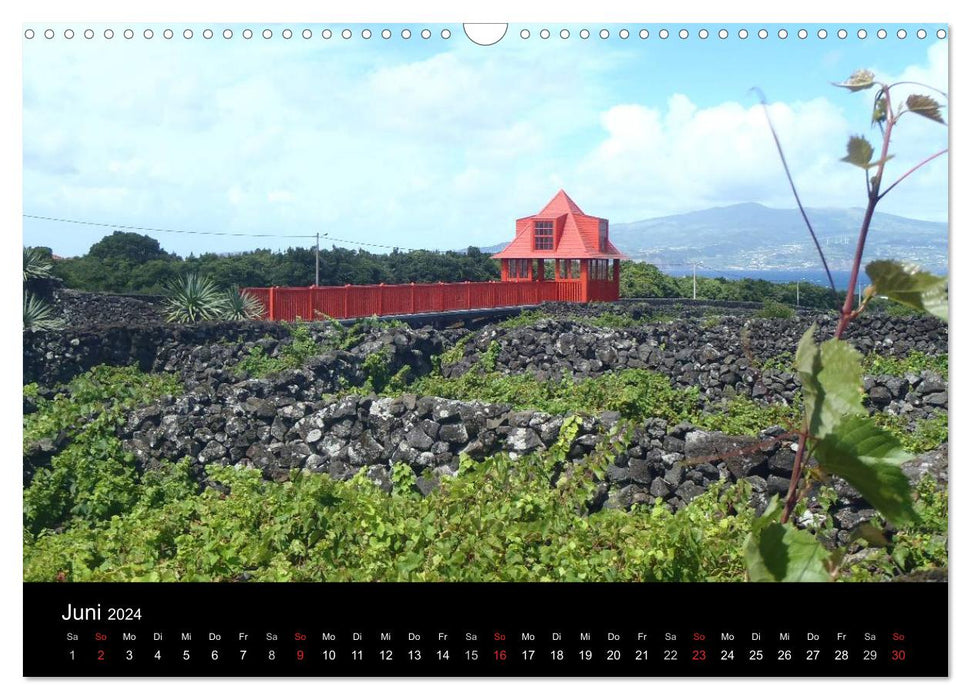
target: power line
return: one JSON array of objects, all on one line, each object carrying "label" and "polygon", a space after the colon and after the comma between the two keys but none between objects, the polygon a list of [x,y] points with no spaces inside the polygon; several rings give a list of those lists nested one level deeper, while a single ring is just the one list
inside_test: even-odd
[{"label": "power line", "polygon": [[173,229],[104,223],[86,221],[54,217],[24,214],[24,218],[82,225],[121,229],[127,229],[165,233],[175,233],[184,234],[241,237],[276,238],[314,238],[314,235],[280,234],[261,234],[230,232],[219,232]]},{"label": "power line", "polygon": [[[270,234],[248,233],[217,231],[205,231],[174,229],[105,223],[27,214],[23,214],[23,218],[64,223],[111,228],[118,230],[128,230],[147,231],[159,233],[168,233],[233,237],[308,239],[318,239],[317,234],[304,235],[298,234]],[[413,248],[397,245],[378,244],[333,237],[326,233],[320,235],[327,241],[339,242],[361,247],[374,247],[392,250],[401,250],[411,252],[417,252],[430,249]],[[429,252],[441,252],[439,249],[434,249]]]}]

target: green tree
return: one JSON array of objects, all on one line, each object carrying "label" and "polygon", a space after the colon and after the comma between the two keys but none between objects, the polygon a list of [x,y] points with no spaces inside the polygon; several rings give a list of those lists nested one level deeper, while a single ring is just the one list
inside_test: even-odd
[{"label": "green tree", "polygon": [[149,236],[135,233],[117,231],[91,246],[87,255],[101,260],[123,260],[135,265],[142,264],[152,260],[169,260],[174,257],[162,249],[158,241]]}]

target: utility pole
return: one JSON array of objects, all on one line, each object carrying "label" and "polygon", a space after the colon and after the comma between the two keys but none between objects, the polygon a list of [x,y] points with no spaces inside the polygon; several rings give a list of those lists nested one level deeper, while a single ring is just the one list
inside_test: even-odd
[{"label": "utility pole", "polygon": [[315,232],[315,286],[319,286],[319,232]]}]

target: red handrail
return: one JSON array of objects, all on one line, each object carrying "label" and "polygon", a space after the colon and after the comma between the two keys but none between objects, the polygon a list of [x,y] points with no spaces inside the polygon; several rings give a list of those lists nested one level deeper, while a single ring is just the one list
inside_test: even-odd
[{"label": "red handrail", "polygon": [[281,287],[263,288],[251,287],[242,289],[257,298],[265,308],[264,318],[277,321],[315,320],[322,317],[349,318],[506,307],[532,305],[547,301],[591,302],[618,300],[619,285],[617,280],[590,280],[585,284],[578,280],[436,283],[415,283],[399,285],[351,285],[328,287]]}]

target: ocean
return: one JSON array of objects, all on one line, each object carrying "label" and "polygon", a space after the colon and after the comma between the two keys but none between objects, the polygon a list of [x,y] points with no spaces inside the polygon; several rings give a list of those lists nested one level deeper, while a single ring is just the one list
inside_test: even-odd
[{"label": "ocean", "polygon": [[[829,286],[826,274],[823,269],[774,270],[715,270],[699,267],[697,273],[699,277],[723,277],[727,279],[740,279],[747,278],[760,279],[775,282],[807,282],[823,286]],[[846,270],[837,270],[832,272],[835,285],[840,290],[845,290],[849,282],[850,272]],[[665,267],[662,271],[666,274],[677,277],[688,276],[692,274],[692,268],[669,268]],[[869,279],[864,272],[860,275],[863,285],[869,284]],[[928,270],[934,274],[947,275],[947,269],[942,270]]]}]

